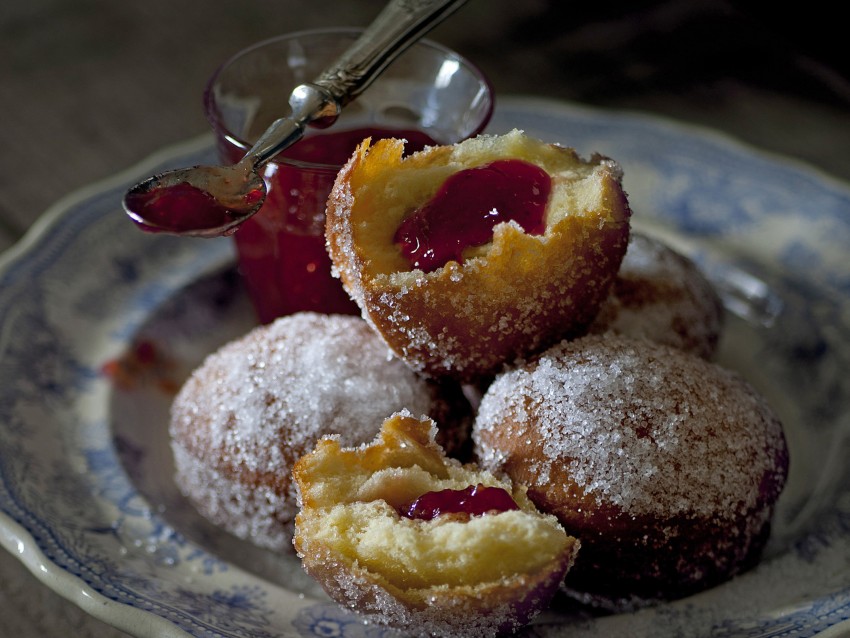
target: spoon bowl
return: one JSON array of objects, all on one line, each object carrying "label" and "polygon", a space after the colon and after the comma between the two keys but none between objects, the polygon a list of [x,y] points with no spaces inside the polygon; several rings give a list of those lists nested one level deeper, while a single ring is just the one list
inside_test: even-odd
[{"label": "spoon bowl", "polygon": [[240,163],[230,166],[198,166],[170,171],[155,175],[137,184],[124,195],[123,205],[128,215],[138,226],[147,231],[202,237],[226,236],[235,232],[239,225],[258,211],[266,197],[266,185],[261,176],[251,166]]}]

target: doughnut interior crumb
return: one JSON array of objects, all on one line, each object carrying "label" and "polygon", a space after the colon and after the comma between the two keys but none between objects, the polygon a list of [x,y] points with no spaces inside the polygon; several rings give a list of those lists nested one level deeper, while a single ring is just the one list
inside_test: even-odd
[{"label": "doughnut interior crumb", "polygon": [[[392,239],[402,220],[417,207],[430,200],[448,177],[454,173],[508,157],[533,163],[544,169],[552,178],[552,189],[545,213],[547,233],[567,217],[598,217],[603,210],[603,222],[618,223],[623,220],[615,215],[618,209],[600,206],[600,202],[611,199],[610,188],[622,178],[622,171],[616,161],[596,156],[585,162],[571,149],[544,143],[526,136],[518,129],[501,136],[483,135],[452,146],[430,148],[403,158],[404,141],[390,138],[362,144],[357,152],[371,157],[362,165],[366,168],[352,177],[351,194],[360,209],[382,211],[355,229],[355,241],[370,258],[368,268],[372,276],[388,275],[398,284],[422,276],[422,272],[412,271]],[[466,258],[483,257],[493,250],[501,251],[506,238],[496,231],[492,242],[467,249]],[[546,240],[546,236],[529,236],[529,240],[538,243]]]}]

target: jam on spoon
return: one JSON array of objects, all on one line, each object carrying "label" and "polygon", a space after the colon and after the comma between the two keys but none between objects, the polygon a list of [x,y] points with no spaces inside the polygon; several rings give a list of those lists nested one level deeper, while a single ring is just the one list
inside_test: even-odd
[{"label": "jam on spoon", "polygon": [[540,235],[545,232],[545,211],[551,189],[551,178],[543,169],[529,162],[513,159],[504,159],[454,173],[443,184],[433,198],[404,219],[397,231],[394,240],[412,267],[428,272],[434,271],[452,260],[462,263],[464,249],[485,244],[491,240],[494,226],[499,223],[513,221],[519,224],[527,234]]},{"label": "jam on spoon", "polygon": [[400,508],[400,514],[406,518],[428,521],[445,514],[461,514],[471,516],[477,516],[489,513],[518,510],[519,507],[507,491],[498,487],[488,487],[481,484],[458,490],[449,489],[425,493],[409,504]]},{"label": "jam on spoon", "polygon": [[[180,233],[203,227],[207,224],[227,229],[221,233],[225,235],[235,232],[237,222],[244,216],[243,207],[229,206],[205,190],[186,181],[170,184],[147,190],[139,189],[127,194],[124,201],[127,209],[133,212],[133,217],[139,227],[149,232],[173,232]],[[262,202],[266,190],[256,185],[246,191],[242,197],[244,205],[249,209]]]}]

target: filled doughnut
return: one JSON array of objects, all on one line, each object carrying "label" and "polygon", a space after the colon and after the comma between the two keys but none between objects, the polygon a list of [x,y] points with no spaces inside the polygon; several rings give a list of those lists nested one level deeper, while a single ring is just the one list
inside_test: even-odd
[{"label": "filled doughnut", "polygon": [[708,359],[713,358],[718,348],[724,322],[723,305],[716,290],[694,261],[678,252],[658,239],[632,231],[627,251],[608,298],[602,305],[589,331],[593,333],[611,332],[637,338],[644,338],[683,349]]},{"label": "filled doughnut", "polygon": [[364,141],[338,175],[327,205],[326,237],[334,269],[363,314],[394,352],[414,369],[434,377],[450,376],[465,382],[488,377],[508,363],[586,330],[606,297],[628,243],[630,211],[621,183],[621,168],[612,160],[597,155],[584,161],[571,149],[545,143],[515,131],[501,136],[482,136],[451,146],[431,147],[403,158],[403,140]]},{"label": "filled doughnut", "polygon": [[567,531],[581,541],[582,549],[567,583],[569,592],[585,602],[616,610],[684,596],[719,583],[753,565],[766,545],[774,507],[786,480],[789,458],[781,424],[764,399],[736,374],[694,355],[668,346],[611,335],[589,336],[555,346],[535,360],[499,376],[484,394],[473,430],[476,458],[485,469],[506,473],[511,479],[528,487],[528,495],[540,510],[557,516]]},{"label": "filled doughnut", "polygon": [[402,412],[387,418],[373,443],[355,448],[343,447],[338,437],[323,438],[312,451],[296,463],[293,474],[302,500],[293,543],[306,571],[316,579],[334,600],[378,623],[404,629],[404,635],[488,637],[515,631],[550,603],[573,560],[579,544],[567,535],[554,517],[538,513],[521,486],[446,457],[435,441],[435,423]]},{"label": "filled doughnut", "polygon": [[468,437],[470,409],[459,388],[422,379],[389,352],[386,346],[359,317],[300,313],[257,328],[210,355],[190,376],[173,402],[169,427],[178,487],[203,516],[237,536],[269,549],[291,549],[292,530],[297,507],[291,472],[294,463],[324,435],[338,434],[346,445],[357,445],[372,440],[385,416],[403,408],[441,420],[439,440],[451,451],[458,451]]}]

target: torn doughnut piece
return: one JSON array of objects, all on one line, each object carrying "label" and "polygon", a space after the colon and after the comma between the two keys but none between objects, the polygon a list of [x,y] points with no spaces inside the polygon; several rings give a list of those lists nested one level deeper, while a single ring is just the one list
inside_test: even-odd
[{"label": "torn doughnut piece", "polygon": [[386,419],[378,437],[370,445],[344,449],[337,438],[326,437],[295,465],[293,475],[301,497],[301,510],[296,519],[295,547],[306,569],[337,602],[379,623],[404,629],[407,634],[427,636],[489,636],[516,631],[550,603],[572,562],[579,546],[552,517],[538,513],[521,486],[446,457],[435,441],[435,423],[403,412]]},{"label": "torn doughnut piece", "polygon": [[630,211],[617,162],[597,155],[584,161],[571,149],[549,144],[513,131],[503,136],[482,136],[450,146],[436,146],[403,158],[403,140],[364,141],[339,174],[327,206],[326,237],[335,271],[368,320],[396,354],[416,370],[435,377],[450,376],[465,382],[486,378],[517,359],[584,332],[594,318],[618,270],[628,242]]}]

